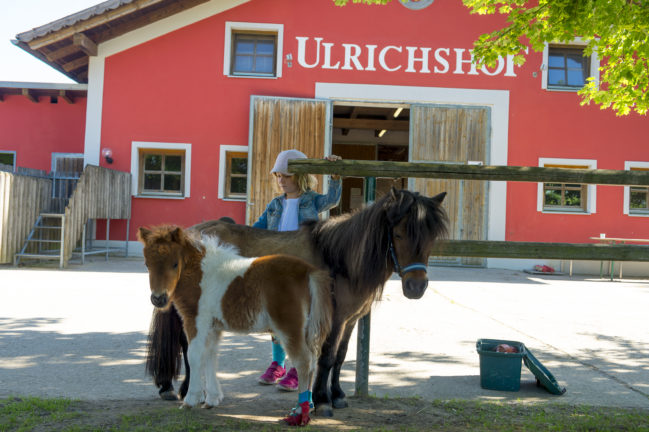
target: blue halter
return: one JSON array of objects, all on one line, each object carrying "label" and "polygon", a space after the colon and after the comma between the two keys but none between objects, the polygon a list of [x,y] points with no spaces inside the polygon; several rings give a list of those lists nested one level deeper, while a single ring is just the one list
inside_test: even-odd
[{"label": "blue halter", "polygon": [[390,227],[389,232],[388,230],[389,249],[393,262],[396,271],[401,278],[405,274],[412,271],[421,270],[427,273],[427,266],[423,263],[413,263],[403,268],[400,267],[396,254],[392,237],[392,231],[393,227]]}]

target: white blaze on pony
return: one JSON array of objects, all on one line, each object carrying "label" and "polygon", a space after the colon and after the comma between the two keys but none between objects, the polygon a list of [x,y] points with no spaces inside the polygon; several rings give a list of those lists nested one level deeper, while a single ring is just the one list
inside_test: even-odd
[{"label": "white blaze on pony", "polygon": [[[300,394],[310,391],[320,347],[331,329],[332,306],[330,291],[331,281],[329,275],[298,258],[282,255],[274,255],[257,258],[244,258],[238,255],[235,247],[220,243],[217,237],[199,237],[174,226],[162,226],[151,229],[139,228],[139,239],[144,245],[144,255],[149,274],[152,304],[162,309],[173,302],[183,321],[183,326],[189,342],[188,359],[192,375],[183,406],[191,407],[203,402],[205,407],[217,406],[224,396],[216,374],[217,347],[223,331],[250,333],[270,331],[274,332],[295,364],[298,374]],[[303,425],[309,423],[309,402],[299,404],[297,411],[285,419],[290,425]]]}]

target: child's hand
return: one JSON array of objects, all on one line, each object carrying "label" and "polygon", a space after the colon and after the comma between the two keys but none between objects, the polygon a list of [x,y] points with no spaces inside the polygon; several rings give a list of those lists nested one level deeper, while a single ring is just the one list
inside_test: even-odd
[{"label": "child's hand", "polygon": [[[331,154],[333,155],[326,156],[325,159],[329,161],[338,161],[342,160],[342,157],[335,155]],[[334,180],[339,180],[341,176],[337,175],[331,175],[331,178]]]}]

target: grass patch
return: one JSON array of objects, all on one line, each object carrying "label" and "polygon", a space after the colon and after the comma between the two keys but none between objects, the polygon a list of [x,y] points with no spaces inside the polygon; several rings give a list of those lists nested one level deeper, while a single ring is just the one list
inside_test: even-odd
[{"label": "grass patch", "polygon": [[[416,432],[432,430],[454,432],[467,430],[482,431],[649,431],[649,409],[631,409],[608,407],[574,406],[547,403],[467,401],[463,400],[429,401],[418,398],[350,398],[350,409],[336,410],[334,419],[314,418],[309,431],[408,431]],[[178,410],[178,404],[156,400],[146,401],[109,401],[93,402],[58,399],[14,398],[0,399],[0,431],[48,431],[73,432],[82,431],[135,432],[164,431],[168,432],[229,431],[284,431],[290,428],[278,424],[278,420],[286,413],[283,406],[268,399],[258,404],[234,402],[211,410]]]}]

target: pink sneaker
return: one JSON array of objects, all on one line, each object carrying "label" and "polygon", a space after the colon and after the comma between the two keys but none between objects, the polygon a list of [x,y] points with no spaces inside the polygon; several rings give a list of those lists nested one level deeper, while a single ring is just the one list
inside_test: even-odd
[{"label": "pink sneaker", "polygon": [[298,388],[298,378],[297,373],[295,368],[291,368],[284,378],[280,381],[277,385],[280,390],[289,391],[296,391]]},{"label": "pink sneaker", "polygon": [[276,361],[273,361],[264,374],[260,376],[258,380],[260,384],[269,385],[275,384],[279,380],[286,375],[286,369],[278,364]]}]

